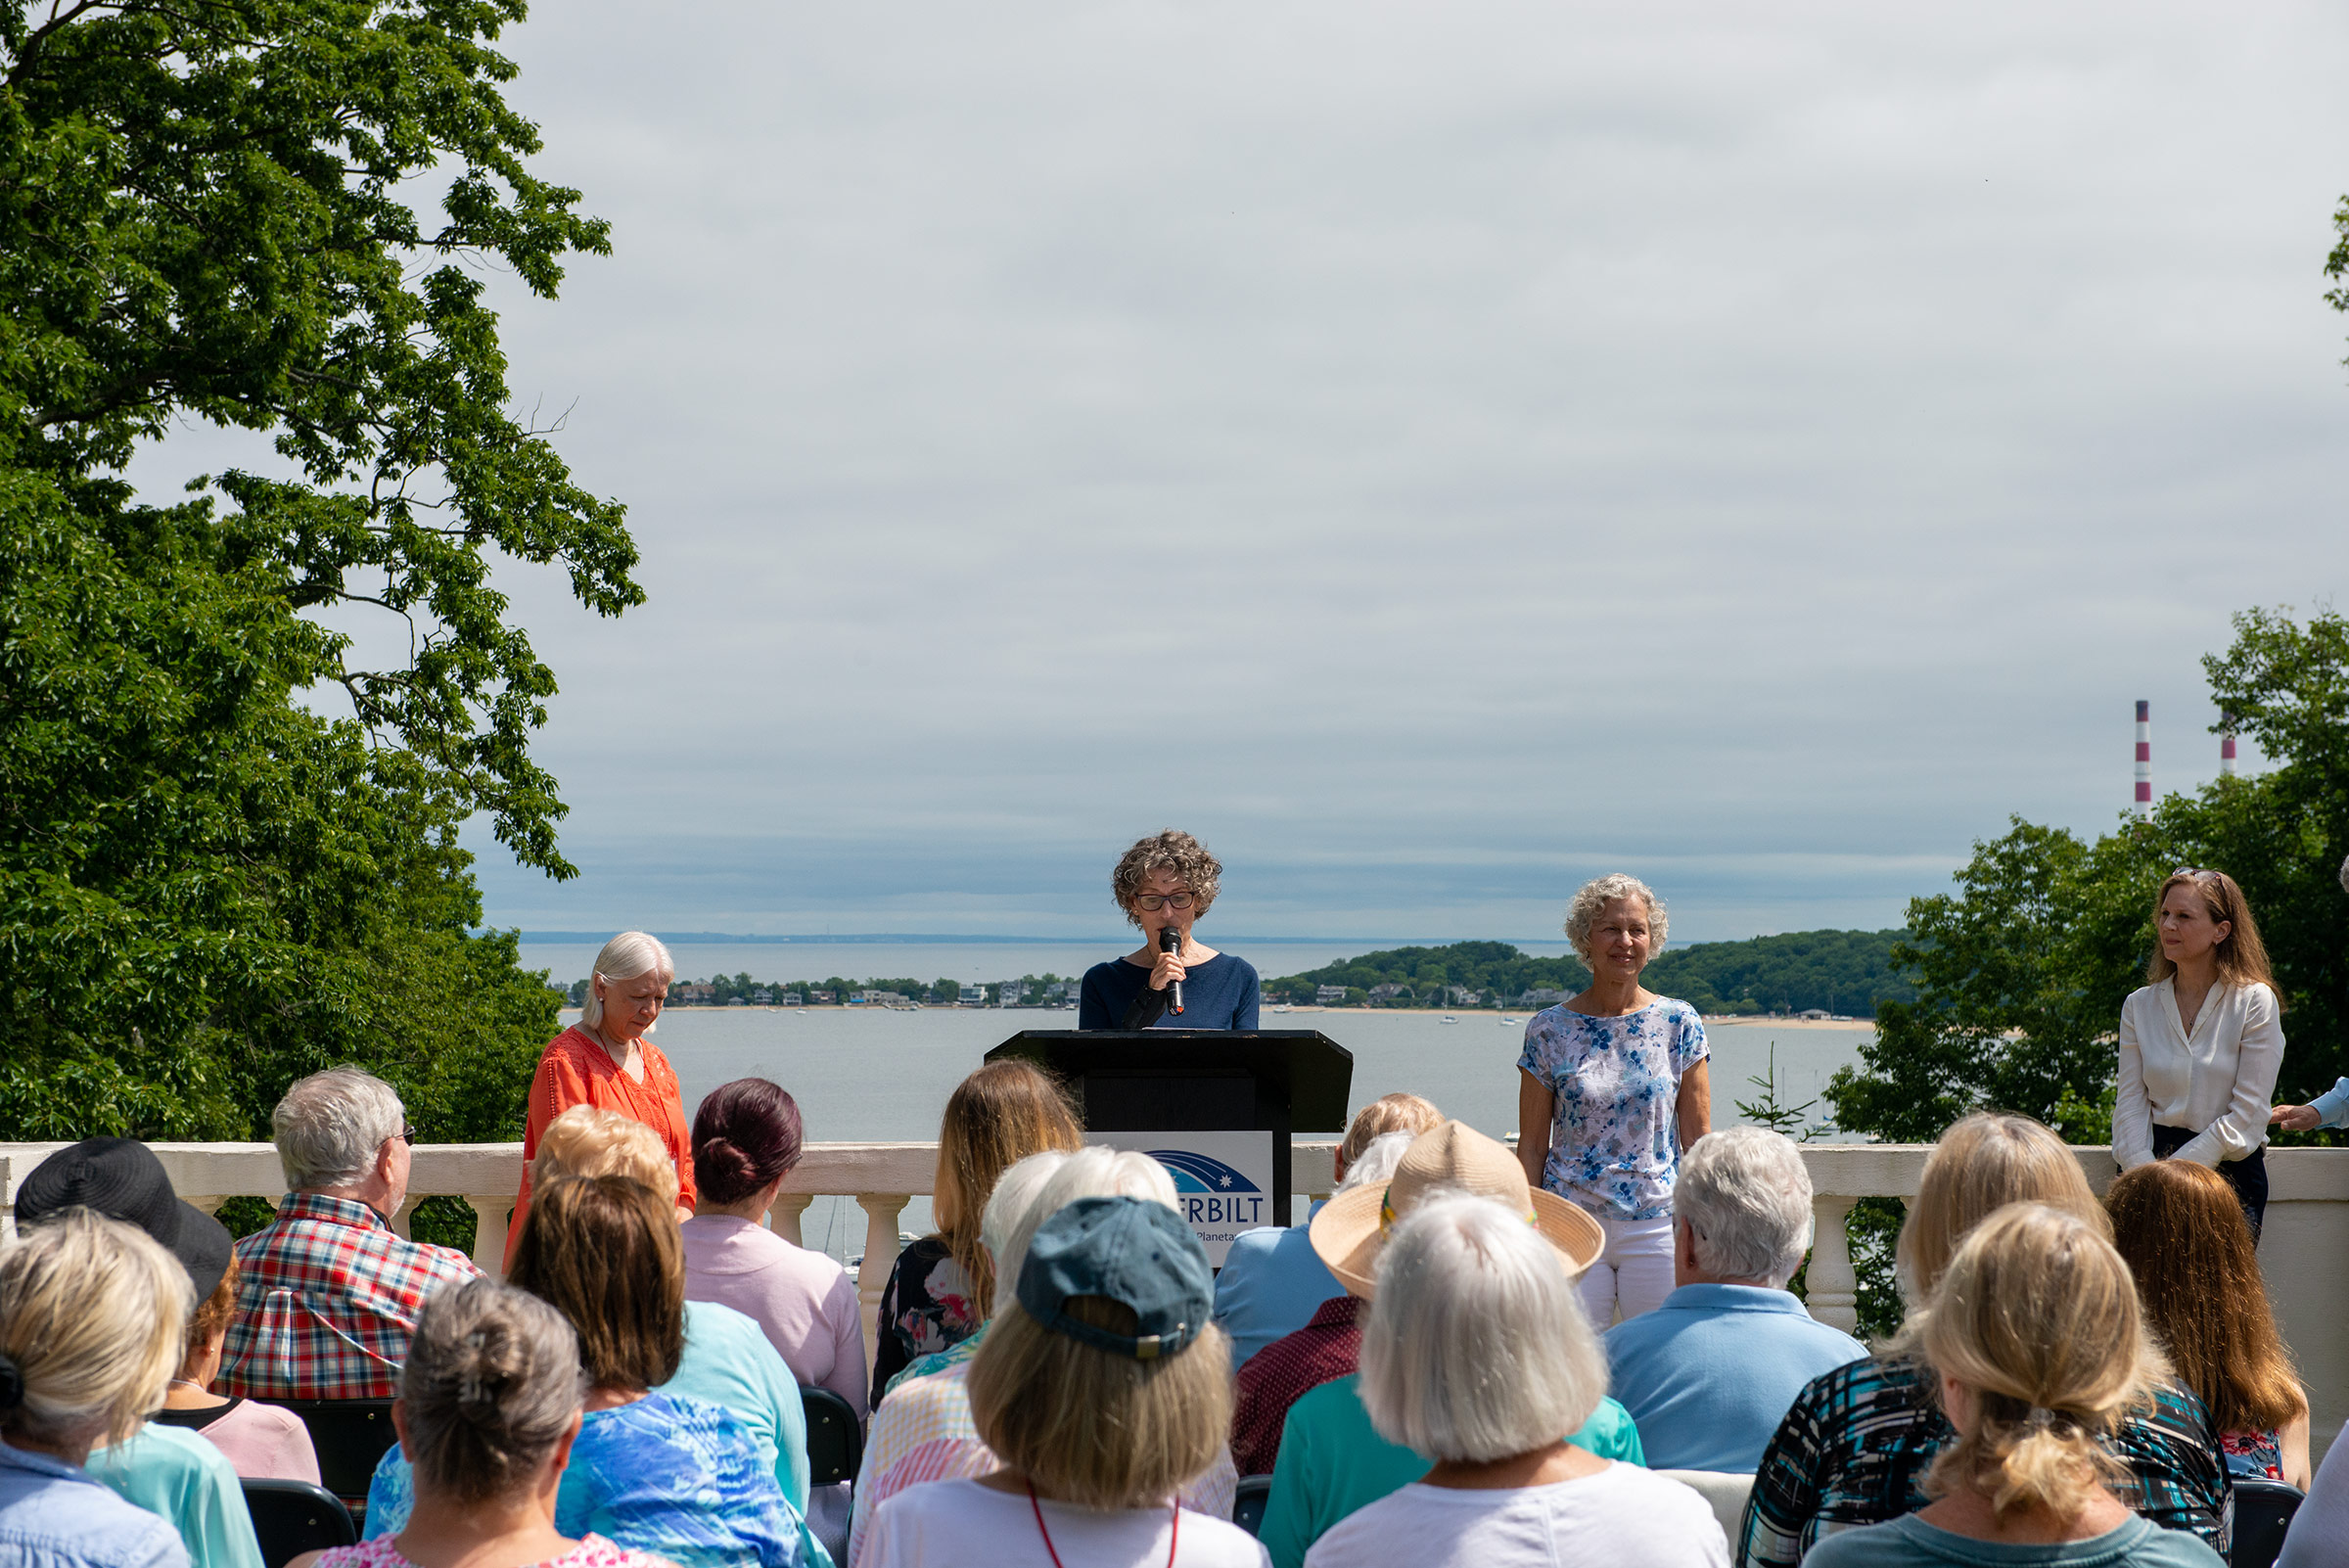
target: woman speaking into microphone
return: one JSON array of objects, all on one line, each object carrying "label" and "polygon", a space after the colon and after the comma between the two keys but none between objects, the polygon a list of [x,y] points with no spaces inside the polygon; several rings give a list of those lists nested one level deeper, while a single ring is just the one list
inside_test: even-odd
[{"label": "woman speaking into microphone", "polygon": [[1132,845],[1113,872],[1113,897],[1144,938],[1137,951],[1094,966],[1083,976],[1079,1030],[1128,1030],[1153,1027],[1249,1031],[1259,1027],[1259,976],[1247,961],[1199,944],[1192,930],[1217,897],[1221,865],[1198,841],[1188,834],[1171,829]]}]

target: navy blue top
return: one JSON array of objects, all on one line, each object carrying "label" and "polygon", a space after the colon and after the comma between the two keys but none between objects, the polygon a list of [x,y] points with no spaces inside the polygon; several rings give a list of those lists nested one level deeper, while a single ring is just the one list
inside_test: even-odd
[{"label": "navy blue top", "polygon": [[1259,975],[1248,962],[1224,951],[1189,969],[1183,983],[1184,1012],[1178,1016],[1168,1010],[1169,993],[1149,990],[1150,970],[1120,957],[1091,967],[1082,981],[1078,1028],[1082,1031],[1149,1028],[1170,1028],[1253,1031],[1259,1027]]}]

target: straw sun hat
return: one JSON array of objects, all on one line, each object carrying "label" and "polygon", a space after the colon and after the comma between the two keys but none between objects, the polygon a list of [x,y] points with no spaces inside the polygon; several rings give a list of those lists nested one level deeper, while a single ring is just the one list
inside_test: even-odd
[{"label": "straw sun hat", "polygon": [[1530,1187],[1517,1157],[1502,1144],[1455,1121],[1448,1121],[1418,1136],[1406,1149],[1388,1186],[1356,1188],[1332,1198],[1312,1221],[1309,1234],[1314,1252],[1353,1295],[1372,1299],[1376,1268],[1390,1226],[1430,1196],[1464,1193],[1494,1198],[1524,1218],[1557,1250],[1570,1276],[1582,1273],[1604,1249],[1604,1232],[1596,1221],[1556,1194]]}]

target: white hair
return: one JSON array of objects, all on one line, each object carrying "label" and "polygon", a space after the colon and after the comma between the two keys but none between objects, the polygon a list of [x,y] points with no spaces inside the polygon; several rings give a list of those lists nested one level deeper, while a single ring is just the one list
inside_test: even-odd
[{"label": "white hair", "polygon": [[1179,1213],[1180,1207],[1172,1176],[1163,1165],[1140,1152],[1086,1146],[1070,1155],[1035,1192],[1024,1213],[1015,1218],[1005,1231],[1003,1245],[993,1251],[998,1281],[1016,1292],[1018,1275],[1035,1231],[1052,1215],[1080,1198],[1122,1196],[1156,1202]]},{"label": "white hair", "polygon": [[1525,1219],[1490,1197],[1450,1194],[1425,1199],[1394,1225],[1383,1253],[1360,1345],[1359,1395],[1379,1435],[1432,1460],[1490,1462],[1546,1448],[1586,1423],[1608,1388],[1607,1362],[1557,1252]]},{"label": "white hair", "polygon": [[[657,939],[643,932],[629,931],[616,935],[601,947],[593,965],[593,976],[611,984],[649,974],[658,974],[667,986],[675,980],[675,966],[667,946]],[[582,1007],[581,1025],[589,1029],[599,1028],[603,1014],[603,1003],[591,979]]]},{"label": "white hair", "polygon": [[357,1067],[343,1066],[315,1074],[296,1082],[277,1105],[272,1116],[273,1137],[290,1190],[316,1191],[346,1186],[363,1180],[371,1174],[385,1142],[402,1132],[406,1121],[401,1101],[390,1084]]},{"label": "white hair", "polygon": [[1624,873],[1614,873],[1589,881],[1576,894],[1568,909],[1563,928],[1571,944],[1587,964],[1590,959],[1589,940],[1591,929],[1608,904],[1619,899],[1638,899],[1645,907],[1649,929],[1651,957],[1664,951],[1668,930],[1668,913],[1661,899],[1642,881]]},{"label": "white hair", "polygon": [[1374,1138],[1352,1165],[1332,1195],[1374,1184],[1383,1185],[1391,1181],[1405,1152],[1419,1134],[1411,1131],[1400,1130],[1380,1134]]},{"label": "white hair", "polygon": [[1682,1157],[1673,1194],[1675,1218],[1691,1228],[1697,1267],[1720,1279],[1783,1287],[1800,1267],[1813,1231],[1813,1185],[1796,1146],[1785,1135],[1760,1127],[1736,1127],[1704,1135]]},{"label": "white hair", "polygon": [[980,1228],[980,1241],[992,1257],[1000,1258],[1013,1233],[1041,1189],[1070,1158],[1068,1150],[1046,1150],[1025,1157],[1002,1171],[983,1212]]}]

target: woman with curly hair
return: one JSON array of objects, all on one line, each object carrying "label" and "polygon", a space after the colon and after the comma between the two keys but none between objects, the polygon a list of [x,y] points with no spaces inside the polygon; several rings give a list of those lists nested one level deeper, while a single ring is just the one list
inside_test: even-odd
[{"label": "woman with curly hair", "polygon": [[1660,899],[1640,880],[1619,873],[1594,879],[1577,892],[1563,929],[1593,977],[1586,991],[1529,1020],[1521,1058],[1519,1155],[1529,1180],[1575,1204],[1602,1224],[1607,1248],[1579,1280],[1583,1302],[1595,1330],[1656,1308],[1675,1287],[1672,1196],[1681,1157],[1710,1128],[1709,1049],[1699,1014],[1688,1002],[1657,995],[1640,985],[1641,972],[1665,944],[1668,917]]},{"label": "woman with curly hair", "polygon": [[1130,1030],[1154,1027],[1249,1031],[1258,1028],[1260,990],[1258,973],[1247,961],[1200,944],[1192,930],[1217,897],[1221,864],[1195,837],[1171,829],[1132,845],[1113,872],[1113,898],[1144,937],[1137,951],[1092,967],[1082,979],[1079,1030]]}]

